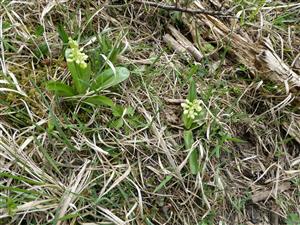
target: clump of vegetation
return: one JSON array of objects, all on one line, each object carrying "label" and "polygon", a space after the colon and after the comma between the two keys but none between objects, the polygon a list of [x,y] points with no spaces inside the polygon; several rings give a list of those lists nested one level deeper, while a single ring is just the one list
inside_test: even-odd
[{"label": "clump of vegetation", "polygon": [[300,68],[299,3],[290,1],[245,0],[157,1],[90,1],[15,1],[1,0],[0,12],[0,225],[27,224],[37,225],[90,224],[202,225],[277,224],[298,225],[300,220],[299,133],[300,127],[298,79]]},{"label": "clump of vegetation", "polygon": [[129,72],[127,68],[123,67],[115,67],[113,64],[109,63],[110,68],[106,69],[105,65],[100,65],[103,70],[96,68],[91,69],[91,64],[85,61],[88,60],[88,56],[82,52],[83,48],[80,49],[78,42],[73,40],[69,37],[69,44],[70,48],[66,49],[65,56],[67,63],[68,70],[70,71],[72,79],[72,87],[66,84],[59,81],[52,81],[48,82],[46,86],[49,91],[53,91],[56,95],[66,97],[80,97],[80,101],[94,105],[104,105],[113,106],[112,100],[107,97],[96,94],[118,84],[126,80],[129,76]]},{"label": "clump of vegetation", "polygon": [[197,99],[196,86],[194,80],[192,79],[190,83],[190,87],[188,95],[188,97],[185,102],[180,105],[183,107],[183,121],[185,130],[183,134],[184,141],[185,145],[185,147],[189,152],[190,150],[189,162],[191,173],[195,175],[198,173],[200,164],[199,159],[199,154],[197,150],[193,147],[194,141],[192,129],[196,126],[197,122],[197,120],[203,118],[202,114],[201,116],[202,109],[201,105],[201,101]]}]

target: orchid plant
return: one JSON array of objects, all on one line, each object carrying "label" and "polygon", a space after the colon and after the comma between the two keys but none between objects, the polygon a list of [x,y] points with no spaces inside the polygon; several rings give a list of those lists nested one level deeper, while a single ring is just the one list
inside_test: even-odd
[{"label": "orchid plant", "polygon": [[113,103],[111,99],[105,96],[98,95],[99,92],[116,85],[122,82],[128,78],[130,73],[127,68],[123,67],[118,67],[110,66],[110,68],[98,71],[95,69],[96,73],[92,72],[91,65],[88,61],[88,57],[83,51],[84,49],[79,47],[79,43],[71,38],[69,38],[69,48],[66,49],[65,54],[68,69],[71,75],[72,80],[72,84],[71,86],[59,81],[53,81],[47,82],[46,87],[48,91],[54,92],[57,96],[66,97],[72,97],[79,96],[82,102],[93,105],[102,105],[113,106]]},{"label": "orchid plant", "polygon": [[193,175],[197,174],[199,170],[199,154],[197,150],[193,147],[194,141],[193,132],[192,130],[200,116],[201,116],[202,109],[201,105],[201,101],[197,99],[196,85],[193,79],[191,79],[190,84],[190,86],[188,96],[184,103],[181,104],[181,105],[183,109],[183,117],[182,115],[184,126],[184,132],[183,134],[184,142],[186,150],[192,151],[191,152],[189,158],[189,164],[190,170]]}]

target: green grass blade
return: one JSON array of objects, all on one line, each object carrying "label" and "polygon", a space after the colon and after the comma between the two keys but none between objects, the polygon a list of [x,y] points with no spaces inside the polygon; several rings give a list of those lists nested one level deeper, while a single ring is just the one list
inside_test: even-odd
[{"label": "green grass blade", "polygon": [[188,95],[188,100],[192,102],[193,101],[197,98],[196,84],[195,83],[194,79],[191,78],[190,83],[190,85]]},{"label": "green grass blade", "polygon": [[174,176],[169,175],[167,176],[166,177],[155,189],[153,193],[155,193],[162,189],[173,177]]},{"label": "green grass blade", "polygon": [[62,24],[58,24],[57,29],[57,31],[59,35],[59,37],[63,42],[65,46],[68,44],[68,36]]},{"label": "green grass blade", "polygon": [[53,159],[52,158],[47,151],[48,150],[44,148],[37,138],[34,138],[37,145],[41,151],[46,160],[50,163],[48,164],[51,165],[54,170],[59,174],[62,175],[59,169],[55,160]]},{"label": "green grass blade", "polygon": [[42,182],[38,182],[21,176],[12,175],[11,173],[5,172],[0,172],[0,177],[4,177],[9,178],[20,181],[33,185],[40,185],[44,184]]}]

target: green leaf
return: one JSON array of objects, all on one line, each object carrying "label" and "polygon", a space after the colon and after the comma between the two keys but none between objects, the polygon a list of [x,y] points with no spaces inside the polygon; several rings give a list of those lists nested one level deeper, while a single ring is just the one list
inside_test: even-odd
[{"label": "green leaf", "polygon": [[35,55],[38,59],[40,59],[47,56],[49,52],[49,49],[47,44],[45,43],[41,43],[43,44],[38,45],[36,49],[33,50],[35,51],[33,51]]},{"label": "green leaf", "polygon": [[199,169],[199,164],[198,160],[199,156],[197,149],[193,149],[191,154],[189,158],[189,163],[190,169],[192,174],[196,175],[198,173]]},{"label": "green leaf", "polygon": [[185,146],[186,149],[192,151],[192,152],[189,157],[189,163],[190,169],[192,174],[195,175],[198,173],[199,169],[199,164],[198,159],[199,155],[197,149],[193,149],[192,146],[194,142],[193,138],[193,134],[191,130],[185,130],[183,134]]},{"label": "green leaf", "polygon": [[212,44],[208,43],[206,43],[202,46],[204,47],[202,48],[205,53],[210,53],[214,51],[215,49],[215,48]]},{"label": "green leaf", "polygon": [[60,51],[62,51],[62,55],[65,55],[65,51],[68,45],[68,35],[64,28],[63,24],[59,24],[57,27],[57,31],[60,39],[62,40],[63,44],[62,50]]},{"label": "green leaf", "polygon": [[147,219],[145,221],[147,225],[154,225],[154,222],[153,224],[149,218],[145,218]]},{"label": "green leaf", "polygon": [[124,111],[126,108],[120,105],[114,105],[112,108],[112,114],[116,117],[122,117],[124,113]]},{"label": "green leaf", "polygon": [[215,153],[216,158],[220,158],[221,150],[221,148],[222,146],[218,144],[213,150],[211,154],[212,155],[214,155]]},{"label": "green leaf", "polygon": [[14,46],[12,42],[11,42],[7,39],[3,39],[3,41],[4,49],[8,51],[16,52],[17,50]]},{"label": "green leaf", "polygon": [[115,105],[114,104],[113,101],[109,98],[105,96],[92,96],[94,97],[90,97],[84,100],[84,102],[92,104],[96,106],[102,106],[100,105],[109,106],[111,107]]},{"label": "green leaf", "polygon": [[187,74],[188,75],[186,75],[189,80],[193,78],[191,77],[196,74],[199,69],[200,66],[197,64],[193,65],[192,65]]},{"label": "green leaf", "polygon": [[188,100],[192,102],[197,98],[196,84],[195,83],[194,79],[191,78],[190,83],[190,85],[188,95]]},{"label": "green leaf", "polygon": [[55,128],[55,124],[52,118],[49,118],[48,123],[48,128],[47,129],[49,133],[52,133],[53,132]]},{"label": "green leaf", "polygon": [[76,95],[76,94],[73,89],[69,86],[61,82],[57,81],[51,81],[46,83],[46,89],[55,93],[56,95],[66,97],[70,97]]},{"label": "green leaf", "polygon": [[42,36],[44,32],[44,27],[42,25],[38,25],[35,29],[35,35],[38,36]]},{"label": "green leaf", "polygon": [[93,83],[91,87],[92,90],[103,90],[116,85],[122,82],[128,78],[130,73],[128,69],[124,67],[115,67],[115,74],[114,71],[110,68],[105,70],[98,75]]},{"label": "green leaf", "polygon": [[229,137],[231,136],[227,137],[224,141],[231,141],[237,143],[246,143],[248,142],[241,139],[234,137]]},{"label": "green leaf", "polygon": [[64,216],[59,218],[58,220],[60,221],[64,221],[80,216],[80,214],[78,213],[71,213],[69,214],[68,214]]},{"label": "green leaf", "polygon": [[122,118],[119,118],[119,119],[111,121],[111,123],[109,125],[110,128],[120,129],[124,124],[124,122]]},{"label": "green leaf", "polygon": [[33,190],[31,190],[20,188],[13,186],[8,186],[0,185],[0,189],[1,193],[3,193],[2,190],[6,190],[14,192],[23,193],[29,194],[32,195],[41,195],[41,193],[37,191]]},{"label": "green leaf", "polygon": [[134,108],[133,108],[129,106],[130,107],[125,108],[127,109],[126,114],[130,116],[133,116],[135,112]]},{"label": "green leaf", "polygon": [[52,158],[53,157],[49,154],[48,149],[44,148],[44,147],[40,141],[35,137],[34,136],[35,144],[40,148],[38,148],[42,154],[45,158],[45,160],[49,163],[46,163],[47,165],[52,167],[59,175],[62,175],[58,166],[58,164],[56,160]]},{"label": "green leaf", "polygon": [[62,24],[59,24],[57,27],[57,31],[59,35],[59,37],[63,42],[66,46],[68,43],[68,36]]},{"label": "green leaf", "polygon": [[182,116],[185,129],[190,129],[192,127],[194,120],[187,116],[189,115],[186,114]]},{"label": "green leaf", "polygon": [[[100,54],[107,56],[108,60],[114,64],[116,63],[118,55],[121,53],[124,46],[122,44],[121,40],[122,38],[115,41],[112,41],[111,37],[110,37],[106,35],[101,35],[103,36],[98,36],[98,40],[100,52]],[[105,59],[101,56],[103,62],[105,62]]]},{"label": "green leaf", "polygon": [[[74,62],[67,62],[67,65],[72,77],[72,80],[74,84],[76,91],[80,94],[84,94],[87,89],[89,86],[91,71],[90,64],[87,64],[87,67],[83,68],[81,66]],[[67,49],[65,55],[66,58],[68,58],[68,56],[71,52],[71,50],[69,49]]]},{"label": "green leaf", "polygon": [[173,177],[174,176],[168,175],[167,175],[163,181],[156,187],[153,193],[155,193],[162,189]]},{"label": "green leaf", "polygon": [[27,178],[20,175],[21,176],[14,175],[10,173],[6,172],[0,172],[0,177],[3,178],[1,177],[10,178],[21,182],[25,182],[32,185],[42,185],[45,183],[41,182],[38,182]]},{"label": "green leaf", "polygon": [[12,23],[11,23],[7,21],[3,21],[2,24],[2,29],[4,30],[8,29],[12,27]]},{"label": "green leaf", "polygon": [[286,221],[287,225],[296,225],[300,224],[300,218],[298,214],[294,213],[290,213],[287,218]]},{"label": "green leaf", "polygon": [[[105,55],[108,59],[110,61],[114,64],[117,62],[117,59],[124,47],[124,46],[121,40],[123,40],[122,36],[121,36],[115,40],[111,40],[113,39],[105,34],[104,35],[98,36],[98,42],[100,53],[101,54]],[[102,63],[105,63],[106,60],[101,56],[100,56]]]},{"label": "green leaf", "polygon": [[194,142],[193,137],[192,131],[190,130],[185,130],[183,134],[185,146],[186,149],[191,149]]},{"label": "green leaf", "polygon": [[6,201],[7,210],[9,215],[12,216],[15,214],[15,210],[17,209],[17,205],[14,200],[13,198],[7,198]]}]

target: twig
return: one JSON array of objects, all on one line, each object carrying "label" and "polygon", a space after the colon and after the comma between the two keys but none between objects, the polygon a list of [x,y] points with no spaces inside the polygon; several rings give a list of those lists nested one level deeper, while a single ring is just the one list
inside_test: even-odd
[{"label": "twig", "polygon": [[176,11],[188,13],[193,14],[203,14],[222,17],[229,17],[233,16],[228,13],[219,11],[212,11],[200,9],[196,9],[186,8],[181,7],[176,4],[175,6],[165,4],[149,1],[140,0],[136,0],[132,2],[135,3],[142,4],[146,5],[163,9],[171,11]]}]

